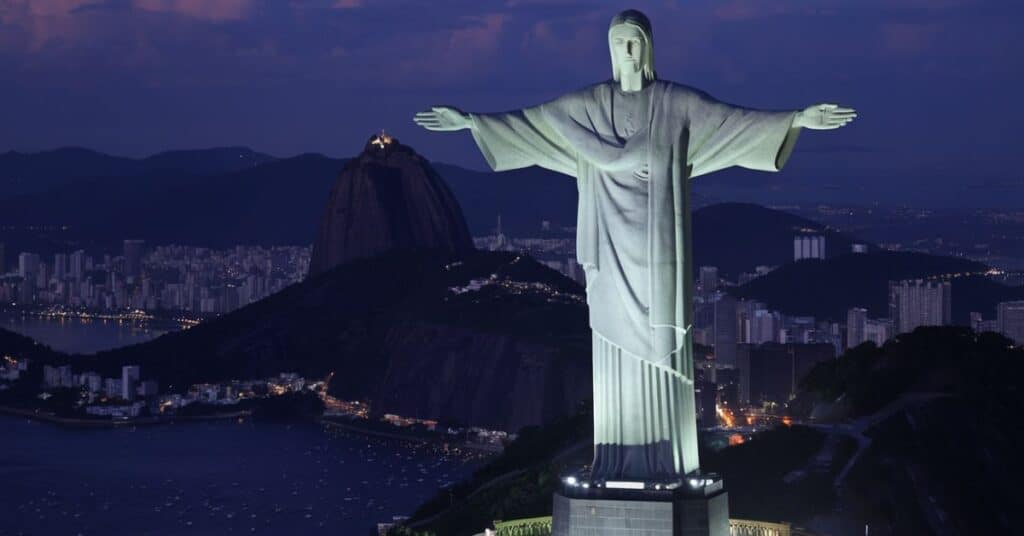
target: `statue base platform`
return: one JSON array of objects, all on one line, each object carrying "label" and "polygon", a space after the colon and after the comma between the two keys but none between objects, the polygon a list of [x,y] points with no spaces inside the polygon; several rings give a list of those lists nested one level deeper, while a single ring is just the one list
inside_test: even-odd
[{"label": "statue base platform", "polygon": [[591,483],[570,478],[554,496],[552,527],[552,536],[729,536],[728,496],[721,478],[704,476],[684,479],[674,483],[616,482]]}]

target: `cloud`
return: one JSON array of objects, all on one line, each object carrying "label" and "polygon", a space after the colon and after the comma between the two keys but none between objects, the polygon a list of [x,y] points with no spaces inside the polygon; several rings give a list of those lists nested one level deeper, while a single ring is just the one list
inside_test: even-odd
[{"label": "cloud", "polygon": [[425,76],[434,83],[449,81],[479,75],[480,71],[489,69],[488,60],[492,58],[499,48],[507,18],[505,14],[492,13],[462,17],[460,26],[450,28],[444,28],[422,35],[413,36],[407,43],[415,42],[414,48],[405,44],[389,47],[397,53],[399,67],[392,75],[398,80],[423,80]]},{"label": "cloud", "polygon": [[0,0],[0,17],[5,17],[9,15],[18,16],[26,15],[43,17],[66,16],[81,8],[103,4],[105,0]]},{"label": "cloud", "polygon": [[80,37],[88,33],[81,11],[91,7],[101,6],[106,3],[102,0],[0,0],[0,46],[7,48],[23,48],[29,51],[38,51],[54,41],[76,42]]},{"label": "cloud", "polygon": [[134,8],[152,12],[170,13],[201,20],[216,22],[239,20],[245,18],[250,12],[253,6],[253,0],[131,0]]},{"label": "cloud", "polygon": [[139,32],[150,33],[157,29],[153,20],[145,20],[145,15],[172,15],[205,22],[220,22],[241,20],[249,14],[255,0],[0,0],[0,54],[6,51],[32,53],[45,52],[56,55],[76,56],[82,53],[81,48],[96,49],[111,45],[122,53],[130,40],[146,40],[145,36],[138,37]]},{"label": "cloud", "polygon": [[764,2],[756,2],[748,0],[734,0],[723,3],[714,9],[714,15],[716,19],[724,21],[738,21],[792,13],[796,11],[796,7],[791,5],[786,5],[782,3],[776,3],[768,4]]}]

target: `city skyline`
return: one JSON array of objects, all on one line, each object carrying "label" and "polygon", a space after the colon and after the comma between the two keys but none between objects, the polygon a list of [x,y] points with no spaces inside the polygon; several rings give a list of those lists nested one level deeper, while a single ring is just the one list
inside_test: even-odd
[{"label": "city skyline", "polygon": [[[173,312],[205,315],[227,313],[266,297],[302,280],[309,270],[311,247],[296,246],[278,247],[240,246],[224,249],[170,245],[147,246],[145,239],[124,239],[122,255],[90,255],[84,250],[53,254],[51,260],[32,252],[20,252],[11,272],[0,276],[16,275],[21,279],[13,283],[0,279],[0,299],[29,308],[44,306],[70,307],[63,314],[110,312],[134,319],[138,313]],[[727,289],[744,285],[779,268],[759,263],[731,280],[721,276],[717,266],[701,265],[694,276],[697,290],[694,341],[715,349],[716,365],[736,366],[736,344],[830,344],[836,356],[868,340],[880,346],[898,334],[908,333],[920,326],[952,325],[951,288],[949,280],[889,280],[887,290],[889,298],[888,311],[870,311],[854,306],[837,318],[785,313],[756,299],[732,298]],[[502,231],[499,219],[495,234],[473,237],[477,249],[524,253],[584,286],[585,277],[575,258],[575,240],[570,237],[507,237]],[[1017,341],[1024,341],[1024,322],[1021,312],[1024,301],[1007,300],[997,303],[994,316],[971,311],[969,325],[977,332],[994,331]],[[793,235],[793,262],[825,259],[826,237],[799,232]],[[456,293],[478,290],[490,282],[476,279]],[[864,243],[852,242],[851,254],[868,254]],[[1006,272],[993,272],[989,276],[1004,277]],[[102,280],[92,281],[100,273]]]}]

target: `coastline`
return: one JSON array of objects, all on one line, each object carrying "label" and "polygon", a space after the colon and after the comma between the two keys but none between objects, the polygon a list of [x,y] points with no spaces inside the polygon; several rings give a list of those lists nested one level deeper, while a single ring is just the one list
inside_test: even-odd
[{"label": "coastline", "polygon": [[[360,426],[351,422],[344,422],[327,417],[320,417],[317,422],[333,428],[361,435],[394,440],[441,444],[449,443],[439,437],[383,431]],[[483,444],[460,441],[450,443],[457,448],[463,448],[485,454],[498,454],[502,453],[502,448]]]},{"label": "coastline", "polygon": [[128,426],[142,426],[168,424],[172,424],[176,422],[196,422],[251,417],[251,410],[246,410],[208,415],[192,416],[150,417],[122,420],[108,420],[60,417],[53,414],[37,410],[11,407],[7,406],[0,406],[0,415],[20,417],[56,425],[74,428],[112,428]]},{"label": "coastline", "polygon": [[[147,417],[123,420],[109,420],[61,417],[38,410],[12,407],[0,405],[0,415],[23,418],[64,427],[84,429],[111,428],[173,424],[177,422],[198,422],[252,417],[252,410],[245,410],[208,415],[192,416]],[[344,422],[323,416],[312,419],[316,423],[357,435],[400,441],[409,441],[419,443],[431,443],[441,445],[449,443],[454,447],[489,455],[501,454],[502,448],[491,445],[458,441],[446,442],[442,437],[392,432],[361,426],[353,422]]]}]

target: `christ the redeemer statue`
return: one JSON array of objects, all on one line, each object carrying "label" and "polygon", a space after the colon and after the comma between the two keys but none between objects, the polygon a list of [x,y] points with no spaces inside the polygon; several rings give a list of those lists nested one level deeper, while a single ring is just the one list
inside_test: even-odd
[{"label": "christ the redeemer statue", "polygon": [[857,117],[853,109],[820,103],[799,111],[763,111],[723,103],[694,88],[656,78],[650,21],[641,12],[630,10],[613,17],[608,32],[613,78],[533,107],[501,113],[467,113],[444,105],[416,114],[414,122],[432,131],[469,130],[488,164],[497,172],[537,165],[576,178],[578,187],[577,257],[585,272],[593,342],[594,456],[591,481],[674,481],[699,471],[695,408],[691,326],[693,297],[689,179],[733,166],[777,172],[786,164],[801,129],[827,130],[842,127]]}]

